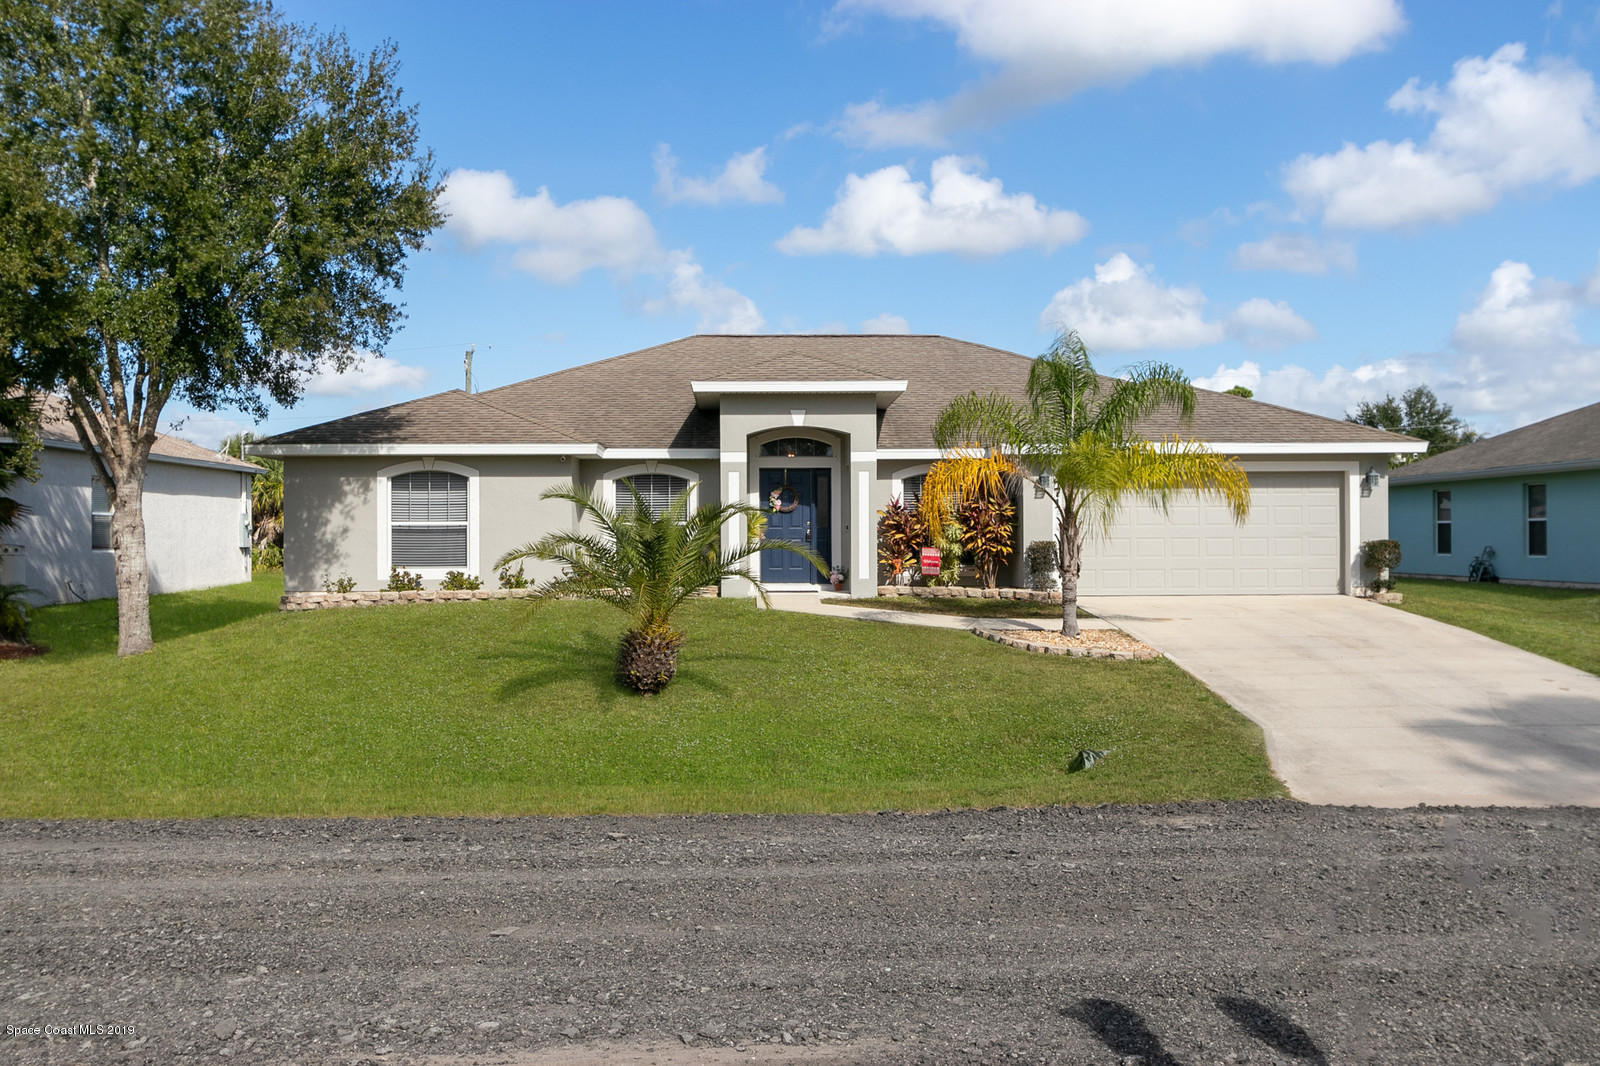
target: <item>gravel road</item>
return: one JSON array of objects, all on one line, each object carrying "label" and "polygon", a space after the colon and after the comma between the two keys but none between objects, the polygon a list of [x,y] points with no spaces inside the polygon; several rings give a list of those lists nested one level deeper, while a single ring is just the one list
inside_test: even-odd
[{"label": "gravel road", "polygon": [[1029,1062],[1111,1064],[1600,1063],[1600,811],[1427,808],[1397,811],[1259,803],[822,817],[758,817],[1,823],[0,1062],[23,1063],[171,1062],[510,1064]]}]

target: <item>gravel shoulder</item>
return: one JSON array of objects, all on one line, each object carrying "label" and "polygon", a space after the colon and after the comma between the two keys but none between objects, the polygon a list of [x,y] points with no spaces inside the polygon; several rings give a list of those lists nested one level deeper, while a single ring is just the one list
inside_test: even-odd
[{"label": "gravel shoulder", "polygon": [[1337,808],[1269,802],[815,817],[0,822],[0,1061],[30,1064],[171,1062],[501,1064],[1020,1062],[1077,1063],[1600,1063],[1600,811],[1588,809]]}]

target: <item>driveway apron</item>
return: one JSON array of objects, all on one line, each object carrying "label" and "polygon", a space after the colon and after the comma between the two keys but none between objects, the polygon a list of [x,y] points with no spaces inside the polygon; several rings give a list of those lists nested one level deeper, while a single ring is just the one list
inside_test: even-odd
[{"label": "driveway apron", "polygon": [[1296,797],[1307,802],[1395,807],[1417,805],[1600,805],[1600,678],[1471,632],[1364,600],[1341,596],[1177,597],[1093,597],[1082,600],[1083,607],[1158,649],[1263,728],[1273,767]]}]

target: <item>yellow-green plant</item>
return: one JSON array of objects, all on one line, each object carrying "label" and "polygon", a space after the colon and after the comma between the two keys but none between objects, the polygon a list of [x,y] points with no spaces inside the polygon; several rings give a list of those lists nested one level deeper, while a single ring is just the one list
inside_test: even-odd
[{"label": "yellow-green plant", "polygon": [[1108,532],[1121,507],[1132,501],[1167,507],[1175,494],[1188,491],[1226,504],[1239,521],[1249,512],[1250,492],[1246,474],[1232,458],[1212,451],[1202,441],[1177,437],[1149,440],[1140,432],[1140,421],[1162,410],[1174,411],[1183,425],[1193,416],[1195,390],[1178,368],[1154,363],[1133,367],[1121,378],[1103,378],[1095,372],[1086,348],[1075,332],[1064,333],[1030,368],[1024,403],[998,393],[972,392],[951,402],[935,421],[934,440],[943,449],[974,459],[980,455],[1007,468],[1007,475],[1033,484],[1050,500],[1055,513],[1062,598],[1062,633],[1077,636],[1077,592],[1085,534],[1096,526]]}]

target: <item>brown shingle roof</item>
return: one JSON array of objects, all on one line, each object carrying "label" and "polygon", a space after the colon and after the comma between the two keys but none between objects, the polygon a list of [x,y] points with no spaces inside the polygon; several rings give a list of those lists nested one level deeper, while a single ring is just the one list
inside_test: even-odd
[{"label": "brown shingle roof", "polygon": [[[907,388],[883,413],[878,444],[881,448],[932,448],[931,424],[949,400],[973,390],[995,390],[1022,399],[1031,359],[1011,352],[937,335],[697,335],[471,395],[456,390],[273,436],[270,444],[501,443],[596,443],[609,447],[718,447],[717,412],[696,408],[691,380],[907,380]],[[1200,389],[1194,421],[1182,429],[1182,435],[1229,443],[1393,443],[1409,440],[1384,431]],[[1180,431],[1176,418],[1157,416],[1144,429],[1153,436]]]},{"label": "brown shingle roof", "polygon": [[1511,471],[1550,468],[1578,469],[1600,467],[1600,402],[1412,463],[1393,473],[1392,481],[1400,482],[1444,480],[1454,476],[1481,475],[1500,470]]},{"label": "brown shingle roof", "polygon": [[[152,460],[171,459],[235,469],[247,473],[261,473],[259,466],[173,436],[159,433],[151,449]],[[43,440],[68,443],[82,447],[76,432],[68,417],[66,401],[55,395],[46,395],[39,401],[40,423],[40,435]]]}]

